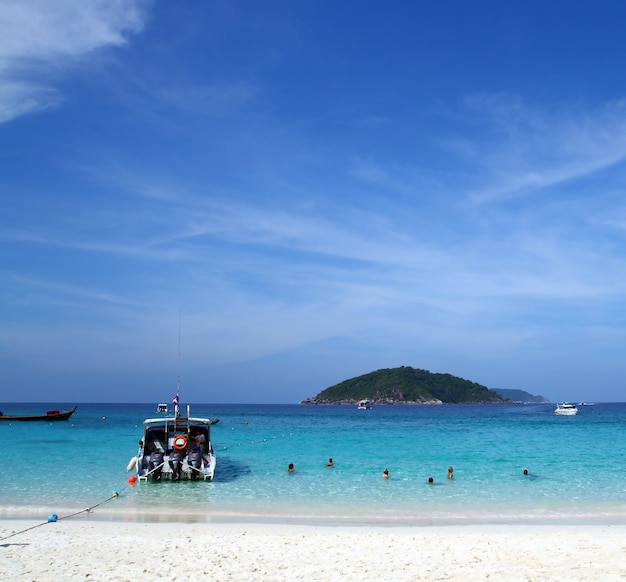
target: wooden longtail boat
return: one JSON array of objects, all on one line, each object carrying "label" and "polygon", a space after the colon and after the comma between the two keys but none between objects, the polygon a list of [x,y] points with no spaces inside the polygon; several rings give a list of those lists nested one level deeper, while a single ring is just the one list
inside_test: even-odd
[{"label": "wooden longtail boat", "polygon": [[46,411],[46,414],[40,415],[5,415],[0,411],[0,421],[57,421],[68,420],[76,410],[77,406],[75,406],[70,410],[65,411],[53,410]]}]

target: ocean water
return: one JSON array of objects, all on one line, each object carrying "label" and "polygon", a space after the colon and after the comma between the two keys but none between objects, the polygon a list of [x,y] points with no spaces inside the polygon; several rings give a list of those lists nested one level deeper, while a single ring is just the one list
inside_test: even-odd
[{"label": "ocean water", "polygon": [[[192,415],[221,419],[212,429],[212,440],[218,460],[214,482],[138,483],[130,487],[125,466],[137,450],[144,418],[156,417],[156,404],[80,404],[70,421],[48,423],[0,422],[4,461],[0,477],[0,518],[45,518],[52,512],[62,517],[78,513],[77,519],[220,521],[254,520],[284,522],[377,524],[381,525],[556,522],[581,523],[623,523],[626,518],[626,402],[580,407],[577,417],[558,417],[553,414],[554,405],[490,405],[378,406],[363,412],[352,406],[248,405],[191,405]],[[1,404],[4,414],[32,414],[73,405],[53,404]],[[454,467],[454,480],[446,479],[448,465]],[[382,469],[389,468],[390,480],[381,479]],[[288,463],[295,463],[295,473],[286,473]],[[335,462],[332,468],[325,466],[331,456]]]}]

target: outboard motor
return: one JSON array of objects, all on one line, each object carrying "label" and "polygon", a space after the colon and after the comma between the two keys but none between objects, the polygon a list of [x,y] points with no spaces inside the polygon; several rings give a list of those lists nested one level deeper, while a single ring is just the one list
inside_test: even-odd
[{"label": "outboard motor", "polygon": [[160,481],[161,479],[162,468],[164,460],[164,453],[161,451],[153,451],[150,455],[148,467],[151,476],[154,481]]},{"label": "outboard motor", "polygon": [[184,459],[184,451],[173,450],[170,454],[169,458],[169,462],[172,472],[172,480],[179,480],[181,472]]},{"label": "outboard motor", "polygon": [[188,463],[191,469],[191,480],[197,480],[199,476],[201,471],[202,461],[202,456],[199,447],[194,447],[189,454],[188,459]]}]

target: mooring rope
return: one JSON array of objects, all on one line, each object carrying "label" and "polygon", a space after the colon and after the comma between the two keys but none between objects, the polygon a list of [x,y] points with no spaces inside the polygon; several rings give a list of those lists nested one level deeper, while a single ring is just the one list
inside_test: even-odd
[{"label": "mooring rope", "polygon": [[[48,517],[47,521],[43,522],[0,538],[1,542],[17,535],[22,534],[47,524],[75,517],[84,513],[89,513],[94,509],[118,497],[120,493],[114,490],[110,497],[94,505],[66,516],[60,517],[53,513]],[[293,433],[280,433],[278,436],[274,435],[267,438],[246,441],[242,440],[228,444],[223,444],[213,447],[220,451],[224,451],[231,447],[267,445],[272,441],[282,438],[287,438],[293,436]],[[119,491],[122,492],[129,487],[127,485]],[[231,427],[231,430],[235,431],[235,427]]]},{"label": "mooring rope", "polygon": [[[53,513],[48,517],[47,521],[43,522],[0,538],[0,542],[15,536],[43,526],[49,523],[54,523],[63,520],[72,518],[84,513],[89,513],[94,509],[116,498],[121,494],[117,491],[113,491],[111,496],[94,505],[66,516],[60,517]],[[128,488],[128,485],[121,489],[121,492]]]}]

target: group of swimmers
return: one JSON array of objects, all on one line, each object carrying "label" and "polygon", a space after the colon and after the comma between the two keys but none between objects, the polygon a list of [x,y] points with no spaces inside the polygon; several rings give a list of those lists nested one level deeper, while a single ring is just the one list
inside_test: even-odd
[{"label": "group of swimmers", "polygon": [[[452,478],[453,480],[453,467],[449,466],[451,467],[448,467],[447,478],[451,480]],[[382,476],[383,479],[388,479],[390,476],[388,469],[385,468],[383,471]],[[433,477],[429,477],[427,481],[428,484],[434,484],[434,479]]]},{"label": "group of swimmers", "polygon": [[[289,463],[287,470],[288,473],[292,473],[295,472],[295,468],[293,463]],[[335,466],[334,465],[332,457],[331,459],[330,457],[326,465],[326,466],[331,467]]]},{"label": "group of swimmers", "polygon": [[[447,477],[450,481],[454,478],[453,473],[453,467],[449,466],[447,473]],[[390,475],[389,471],[386,467],[382,473],[382,479],[389,479]],[[288,473],[292,473],[296,470],[293,463],[289,463],[287,470]],[[531,478],[532,479],[536,477],[534,475],[530,475],[527,469],[523,469],[523,475]],[[327,467],[333,467],[334,463],[332,458],[330,458],[326,464]],[[429,477],[427,481],[428,484],[434,484],[434,477]]]},{"label": "group of swimmers", "polygon": [[[389,479],[390,475],[389,470],[385,468],[382,473],[382,479]],[[293,463],[289,463],[287,470],[288,473],[292,473],[296,471]],[[453,466],[448,468],[447,479],[453,479]],[[332,458],[330,458],[326,464],[327,467],[333,467],[334,463]],[[430,485],[434,483],[434,477],[429,477],[427,481]],[[527,472],[525,469],[525,475]]]}]

